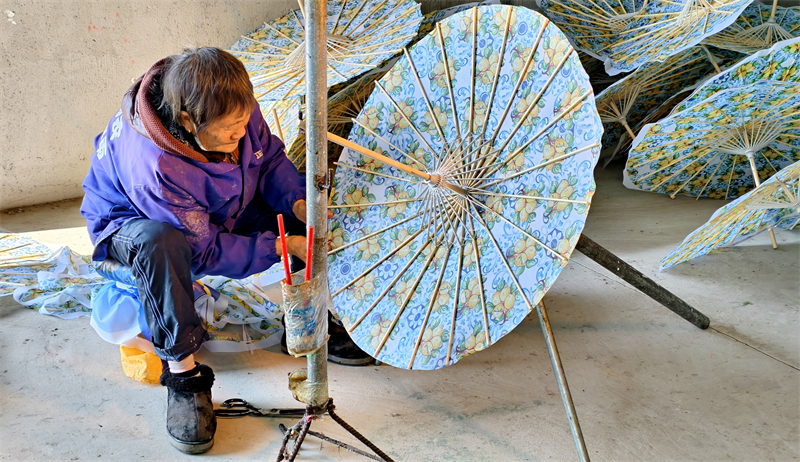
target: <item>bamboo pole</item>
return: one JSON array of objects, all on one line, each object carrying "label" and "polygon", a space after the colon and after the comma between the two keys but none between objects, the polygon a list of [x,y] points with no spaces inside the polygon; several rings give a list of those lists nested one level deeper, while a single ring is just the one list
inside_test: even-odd
[{"label": "bamboo pole", "polygon": [[447,182],[439,175],[426,173],[377,153],[336,135],[332,133],[328,132],[327,139],[332,142],[355,151],[380,162],[384,163],[404,172],[417,177],[435,185],[439,185],[447,188],[459,194],[463,195],[467,194],[464,189],[454,184]]}]

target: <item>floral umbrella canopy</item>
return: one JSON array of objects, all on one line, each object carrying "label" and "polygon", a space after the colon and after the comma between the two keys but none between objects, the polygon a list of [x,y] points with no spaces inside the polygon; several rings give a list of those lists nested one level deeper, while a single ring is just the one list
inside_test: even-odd
[{"label": "floral umbrella canopy", "polygon": [[612,2],[588,0],[537,0],[540,7],[566,32],[578,48],[605,62],[606,71],[610,75],[631,71],[648,62],[665,60],[670,56],[697,44],[702,40],[730,25],[752,0],[687,0],[679,1],[657,0],[621,0]]},{"label": "floral umbrella canopy", "polygon": [[756,1],[746,8],[733,24],[722,31],[705,39],[706,43],[721,48],[748,54],[770,47],[777,42],[800,36],[800,7],[785,8],[778,6],[778,0],[773,0],[772,6],[768,6]]},{"label": "floral umbrella canopy", "polygon": [[751,190],[783,167],[800,160],[800,85],[768,81],[759,81],[750,85],[718,92],[702,102],[658,122],[644,127],[635,140],[628,159],[624,183],[629,188],[669,194],[673,197],[677,194],[726,199],[738,197]]},{"label": "floral umbrella canopy", "polygon": [[[412,0],[330,0],[327,6],[327,44],[328,86],[343,82],[372,69],[396,53],[415,36],[422,18],[418,4]],[[301,10],[296,10],[267,23],[249,35],[241,38],[229,51],[243,61],[253,83],[257,101],[272,101],[261,110],[268,114],[279,101],[305,94],[305,41],[304,18]]]},{"label": "floral umbrella canopy", "polygon": [[[706,254],[718,247],[737,244],[765,230],[771,230],[776,227],[792,229],[800,223],[800,161],[785,168],[752,191],[733,202],[717,210],[708,222],[690,234],[682,244],[661,261],[660,270]],[[773,236],[773,246],[778,247]]]},{"label": "floral umbrella canopy", "polygon": [[[583,228],[594,188],[593,168],[597,160],[602,129],[588,80],[576,53],[558,28],[538,13],[522,8],[496,5],[480,7],[451,16],[410,49],[380,81],[358,118],[338,164],[331,208],[335,213],[330,225],[329,281],[336,311],[356,343],[374,357],[393,366],[411,369],[436,369],[451,365],[468,354],[488,347],[509,332],[534,309],[567,262]],[[375,161],[375,152],[387,161]]]},{"label": "floral umbrella canopy", "polygon": [[800,84],[800,37],[776,43],[772,48],[760,51],[745,59],[723,72],[708,79],[685,100],[676,106],[672,113],[680,112],[701,102],[716,93],[720,91],[749,85],[760,80],[769,80],[779,82],[791,82]]},{"label": "floral umbrella canopy", "polygon": [[[718,68],[717,60],[724,61],[714,56],[704,47],[696,46],[673,55],[663,62],[656,61],[645,64],[624,78],[613,84],[601,92],[596,99],[597,109],[604,124],[603,147],[621,146],[621,138],[632,140],[635,136],[634,127],[638,128],[645,117],[675,94],[695,84],[704,78],[715,73]],[[618,151],[614,150],[611,155],[615,157]]]}]

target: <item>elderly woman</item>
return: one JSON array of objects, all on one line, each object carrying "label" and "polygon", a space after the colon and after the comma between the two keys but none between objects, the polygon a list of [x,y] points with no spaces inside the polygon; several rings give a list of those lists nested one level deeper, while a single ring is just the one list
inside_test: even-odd
[{"label": "elderly woman", "polygon": [[[159,61],[125,93],[120,111],[112,118],[105,131],[97,137],[90,170],[84,182],[85,197],[81,209],[95,247],[93,260],[113,259],[132,268],[157,355],[167,363],[160,382],[168,388],[167,430],[176,448],[188,453],[202,453],[211,448],[216,427],[210,392],[215,377],[210,367],[195,363],[193,355],[208,335],[194,308],[192,278],[207,274],[241,278],[266,270],[281,259],[280,240],[276,240],[278,212],[288,217],[287,252],[305,261],[305,181],[285,155],[283,142],[271,134],[253,96],[253,88],[243,64],[226,52],[215,48],[192,48]],[[346,364],[364,364],[370,359],[351,342],[342,328],[333,326],[331,350]]]}]

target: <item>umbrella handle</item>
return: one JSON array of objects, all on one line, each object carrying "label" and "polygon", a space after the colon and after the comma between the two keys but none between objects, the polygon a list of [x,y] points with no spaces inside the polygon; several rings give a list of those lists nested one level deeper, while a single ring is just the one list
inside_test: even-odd
[{"label": "umbrella handle", "polygon": [[339,145],[353,150],[373,159],[391,166],[397,169],[424,180],[433,185],[439,187],[439,186],[447,188],[461,195],[466,195],[466,191],[462,188],[454,184],[444,181],[441,175],[435,174],[429,174],[421,171],[368,149],[336,135],[328,131],[327,136],[328,140]]}]

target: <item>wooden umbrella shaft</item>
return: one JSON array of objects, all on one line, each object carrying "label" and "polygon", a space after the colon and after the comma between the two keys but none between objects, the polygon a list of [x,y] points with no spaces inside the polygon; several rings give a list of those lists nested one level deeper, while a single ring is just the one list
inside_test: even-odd
[{"label": "wooden umbrella shaft", "polygon": [[426,181],[436,186],[442,186],[462,195],[466,195],[466,191],[459,186],[443,180],[441,176],[436,174],[429,174],[370,150],[339,136],[329,132],[327,132],[327,139],[332,142],[360,153],[368,157],[391,166],[404,172]]}]

